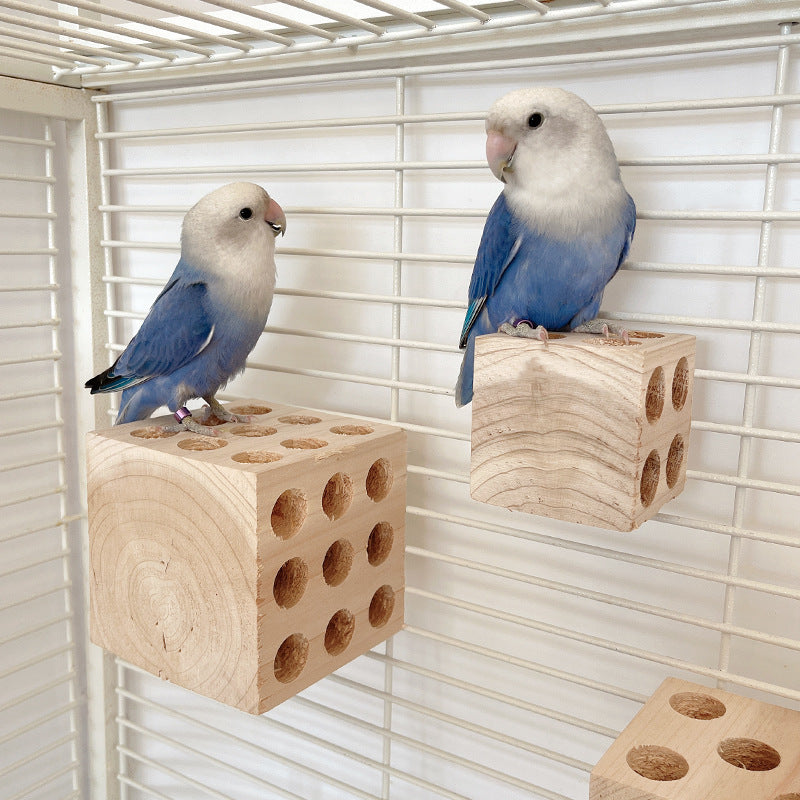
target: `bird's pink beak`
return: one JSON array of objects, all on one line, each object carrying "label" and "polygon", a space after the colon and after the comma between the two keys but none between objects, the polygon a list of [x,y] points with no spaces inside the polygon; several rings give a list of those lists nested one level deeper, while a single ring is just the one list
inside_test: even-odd
[{"label": "bird's pink beak", "polygon": [[496,130],[491,129],[487,131],[486,152],[487,161],[492,172],[501,182],[506,183],[505,174],[512,171],[512,163],[517,145],[516,141]]},{"label": "bird's pink beak", "polygon": [[286,218],[281,206],[271,197],[265,215],[265,221],[269,224],[273,231],[275,236],[281,235],[285,234],[286,228]]}]

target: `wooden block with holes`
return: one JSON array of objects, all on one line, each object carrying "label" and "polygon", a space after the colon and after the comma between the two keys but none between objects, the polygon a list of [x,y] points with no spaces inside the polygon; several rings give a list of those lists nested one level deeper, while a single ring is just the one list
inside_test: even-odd
[{"label": "wooden block with holes", "polygon": [[635,529],[684,487],[691,412],[695,338],[687,335],[631,332],[629,345],[617,338],[574,333],[552,334],[549,342],[494,334],[476,339],[472,430],[471,495],[475,500],[559,519],[623,531]]},{"label": "wooden block with holes", "polygon": [[129,662],[184,687],[254,714],[266,711],[399,631],[403,622],[406,435],[398,428],[249,400],[229,407],[236,413],[253,415],[250,424],[222,424],[215,439],[188,433],[165,434],[161,426],[172,423],[172,416],[127,424],[89,434],[87,443],[90,556],[91,640]]},{"label": "wooden block with holes", "polygon": [[733,800],[800,800],[800,712],[750,699],[725,691],[708,688],[669,677],[659,688],[603,756],[591,773],[589,800]]}]

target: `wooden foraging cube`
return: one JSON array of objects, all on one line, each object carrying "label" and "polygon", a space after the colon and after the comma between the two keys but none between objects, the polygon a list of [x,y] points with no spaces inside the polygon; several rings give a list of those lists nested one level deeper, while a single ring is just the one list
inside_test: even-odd
[{"label": "wooden foraging cube", "polygon": [[87,441],[91,630],[92,640],[125,660],[167,680],[250,713],[263,713],[399,631],[403,623],[406,436],[399,428],[252,400],[229,405],[232,411],[253,416],[252,424],[222,424],[215,439],[186,432],[165,435],[161,426],[175,422],[171,416],[140,421],[90,433]]},{"label": "wooden foraging cube", "polygon": [[690,426],[695,337],[686,335],[633,332],[627,346],[620,338],[575,333],[551,334],[549,343],[497,333],[476,338],[472,428],[471,495],[475,500],[544,516],[623,531],[633,530],[684,489]]},{"label": "wooden foraging cube", "polygon": [[708,688],[673,678],[667,678],[606,752],[591,773],[589,800],[778,800],[798,800],[800,796],[800,712],[746,698],[721,690]]}]

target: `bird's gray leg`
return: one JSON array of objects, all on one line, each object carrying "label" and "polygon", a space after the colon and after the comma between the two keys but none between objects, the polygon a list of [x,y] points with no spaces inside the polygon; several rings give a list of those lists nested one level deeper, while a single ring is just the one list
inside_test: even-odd
[{"label": "bird's gray leg", "polygon": [[192,414],[186,407],[183,407],[173,414],[177,421],[175,424],[167,425],[162,427],[163,432],[176,433],[188,431],[199,435],[208,436],[218,436],[216,430],[212,427],[202,425],[194,420]]},{"label": "bird's gray leg", "polygon": [[216,399],[214,395],[203,397],[208,406],[207,416],[212,415],[218,419],[226,422],[249,423],[253,421],[253,417],[248,415],[238,415],[231,412],[224,408]]},{"label": "bird's gray leg", "polygon": [[547,344],[549,338],[547,330],[541,325],[534,328],[532,324],[526,320],[522,320],[514,324],[507,322],[499,325],[498,332],[517,337],[537,339]]},{"label": "bird's gray leg", "polygon": [[612,334],[619,337],[626,345],[630,344],[629,331],[623,326],[614,324],[602,319],[597,318],[587,321],[574,328],[574,332],[580,333],[603,334],[607,339]]}]

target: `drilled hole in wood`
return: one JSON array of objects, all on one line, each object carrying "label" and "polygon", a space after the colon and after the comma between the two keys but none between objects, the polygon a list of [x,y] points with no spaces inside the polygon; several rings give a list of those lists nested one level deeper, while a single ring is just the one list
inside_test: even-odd
[{"label": "drilled hole in wood", "polygon": [[673,488],[676,484],[681,474],[681,467],[684,459],[685,451],[684,439],[680,434],[676,434],[671,443],[668,454],[666,468],[666,480],[669,488]]},{"label": "drilled hole in wood", "polygon": [[272,408],[265,405],[247,404],[240,404],[229,408],[229,411],[237,415],[248,416],[256,416],[268,414],[272,411]]},{"label": "drilled hole in wood", "polygon": [[387,522],[379,522],[373,527],[368,540],[367,549],[368,561],[373,566],[377,566],[383,563],[388,557],[391,551],[393,544],[393,527]]},{"label": "drilled hole in wood", "polygon": [[225,439],[210,437],[199,437],[199,436],[181,440],[178,443],[178,447],[185,450],[194,451],[207,451],[219,449],[229,444]]},{"label": "drilled hole in wood", "polygon": [[269,426],[254,424],[240,424],[230,428],[230,433],[234,435],[246,437],[261,437],[273,435],[277,432],[277,429]]},{"label": "drilled hole in wood", "polygon": [[800,800],[800,793],[796,792],[786,794],[782,794],[773,800]]},{"label": "drilled hole in wood", "polygon": [[327,626],[324,639],[324,645],[326,650],[330,655],[335,656],[341,654],[349,645],[353,635],[355,627],[355,619],[353,614],[347,609],[341,609],[334,614]]},{"label": "drilled hole in wood", "polygon": [[754,739],[746,738],[732,738],[721,741],[717,748],[717,752],[723,760],[735,767],[750,771],[766,771],[774,769],[780,764],[781,758],[779,753],[768,744]]},{"label": "drilled hole in wood", "polygon": [[548,331],[548,341],[552,340],[556,340],[566,338],[566,334],[557,333],[553,333]]},{"label": "drilled hole in wood", "polygon": [[630,338],[642,339],[659,338],[663,338],[664,334],[646,331],[627,331]]},{"label": "drilled hole in wood", "polygon": [[297,604],[303,596],[308,580],[308,567],[305,561],[297,556],[286,561],[276,574],[273,585],[273,595],[277,604],[283,608],[290,608]]},{"label": "drilled hole in wood", "polygon": [[325,555],[323,563],[323,576],[326,583],[331,586],[338,586],[346,579],[352,566],[354,552],[352,544],[348,541],[344,539],[339,539],[332,544],[328,549]]},{"label": "drilled hole in wood", "polygon": [[269,463],[277,461],[281,459],[282,455],[268,451],[256,450],[251,450],[238,453],[232,456],[232,460],[241,463]]},{"label": "drilled hole in wood", "polygon": [[293,425],[309,425],[318,423],[322,421],[321,418],[308,415],[289,415],[278,418],[280,422]]},{"label": "drilled hole in wood", "polygon": [[366,490],[369,497],[376,502],[383,500],[390,492],[393,481],[393,471],[390,463],[385,458],[380,458],[372,464],[368,473],[366,480]]},{"label": "drilled hole in wood", "polygon": [[307,516],[307,497],[303,491],[296,489],[290,489],[283,492],[276,501],[273,507],[271,515],[271,526],[273,531],[278,538],[287,539],[296,534],[302,526]]},{"label": "drilled hole in wood", "polygon": [[721,701],[709,695],[693,692],[683,692],[672,695],[669,700],[670,706],[681,715],[698,720],[709,720],[718,718],[726,714],[726,707]]},{"label": "drilled hole in wood", "polygon": [[281,446],[290,449],[318,449],[327,446],[328,442],[324,440],[316,438],[303,438],[299,439],[288,439],[281,442]]},{"label": "drilled hole in wood", "polygon": [[369,426],[348,424],[331,427],[330,430],[334,434],[350,436],[357,436],[372,434],[375,430]]},{"label": "drilled hole in wood", "polygon": [[651,745],[644,745],[631,749],[626,756],[626,760],[630,768],[638,774],[648,779],[658,781],[670,781],[682,779],[689,771],[689,764],[682,755],[666,747]]},{"label": "drilled hole in wood", "polygon": [[689,376],[688,363],[687,358],[683,357],[678,361],[675,370],[672,385],[672,402],[673,408],[677,411],[682,410],[686,402],[688,395]]},{"label": "drilled hole in wood", "polygon": [[306,664],[309,650],[309,641],[300,633],[295,633],[285,639],[278,649],[274,661],[274,673],[277,680],[283,683],[289,683],[299,676]]},{"label": "drilled hole in wood", "polygon": [[645,408],[648,421],[652,423],[656,421],[660,418],[663,411],[665,390],[665,380],[663,368],[659,366],[654,370],[649,379],[645,401]]},{"label": "drilled hole in wood", "polygon": [[160,426],[148,426],[148,427],[137,429],[130,432],[130,435],[137,438],[150,439],[168,438],[177,435],[177,431],[168,430]]},{"label": "drilled hole in wood", "polygon": [[651,504],[655,496],[659,482],[660,460],[657,451],[653,450],[648,456],[643,467],[640,485],[640,498],[643,506],[647,507]]},{"label": "drilled hole in wood", "polygon": [[369,621],[373,628],[378,628],[384,626],[390,619],[394,610],[395,602],[395,593],[391,586],[387,585],[383,585],[376,591],[371,600],[368,613]]},{"label": "drilled hole in wood", "polygon": [[341,518],[348,509],[352,501],[353,495],[353,486],[351,478],[346,473],[338,472],[329,479],[323,492],[322,501],[322,508],[327,517],[332,521]]}]

